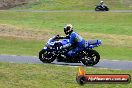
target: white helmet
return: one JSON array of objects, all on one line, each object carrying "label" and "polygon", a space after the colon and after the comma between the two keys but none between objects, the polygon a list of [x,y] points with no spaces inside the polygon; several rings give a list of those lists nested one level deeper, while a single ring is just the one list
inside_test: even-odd
[{"label": "white helmet", "polygon": [[73,26],[71,24],[67,24],[64,28],[64,32],[66,35],[70,34],[73,30]]},{"label": "white helmet", "polygon": [[100,1],[100,3],[103,3],[103,1]]}]

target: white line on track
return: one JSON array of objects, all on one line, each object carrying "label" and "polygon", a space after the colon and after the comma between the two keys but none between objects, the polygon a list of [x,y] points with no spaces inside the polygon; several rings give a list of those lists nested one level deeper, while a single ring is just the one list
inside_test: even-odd
[{"label": "white line on track", "polygon": [[[96,65],[92,66],[88,66],[88,68],[94,68],[105,69],[109,69],[124,70],[132,70],[132,61],[126,61],[122,60],[124,61],[118,60],[112,60],[102,59],[104,60],[100,60],[100,62]],[[13,55],[1,54],[0,57],[0,62],[4,62],[17,63],[28,63],[28,64],[32,63],[39,64],[43,64],[38,58],[37,56],[25,56]],[[85,66],[81,63],[67,63],[54,61],[54,62],[50,64],[60,65],[58,66],[65,66],[63,65],[72,67]]]}]

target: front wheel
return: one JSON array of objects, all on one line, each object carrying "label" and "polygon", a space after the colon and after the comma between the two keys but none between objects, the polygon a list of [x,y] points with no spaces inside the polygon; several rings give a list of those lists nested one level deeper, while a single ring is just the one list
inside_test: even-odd
[{"label": "front wheel", "polygon": [[99,53],[95,50],[94,50],[90,49],[92,50],[87,50],[85,53],[85,55],[82,59],[82,63],[87,66],[92,66],[98,63],[100,59],[100,57]]},{"label": "front wheel", "polygon": [[55,56],[50,52],[47,51],[43,49],[39,52],[39,59],[44,63],[50,63],[54,61],[56,59],[52,56]]},{"label": "front wheel", "polygon": [[97,7],[96,6],[95,11],[99,11],[101,10]]}]

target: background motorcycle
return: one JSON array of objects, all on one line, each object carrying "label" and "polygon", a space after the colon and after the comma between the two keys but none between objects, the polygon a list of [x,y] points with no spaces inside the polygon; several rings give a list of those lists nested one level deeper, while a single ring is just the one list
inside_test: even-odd
[{"label": "background motorcycle", "polygon": [[96,4],[95,11],[109,11],[109,9],[106,5],[100,6],[102,5],[97,5]]},{"label": "background motorcycle", "polygon": [[85,41],[85,48],[81,51],[77,53],[76,54],[74,57],[70,57],[67,55],[68,51],[72,49],[73,47],[62,49],[60,48],[64,45],[69,43],[69,39],[65,39],[57,40],[56,37],[54,37],[50,39],[49,40],[46,45],[39,53],[39,59],[44,63],[50,63],[54,61],[56,58],[57,60],[58,61],[63,62],[78,63],[82,62],[84,65],[88,66],[92,66],[98,63],[100,59],[100,57],[99,53],[95,50],[92,49],[95,47],[97,47],[101,45],[101,40],[95,40]]}]

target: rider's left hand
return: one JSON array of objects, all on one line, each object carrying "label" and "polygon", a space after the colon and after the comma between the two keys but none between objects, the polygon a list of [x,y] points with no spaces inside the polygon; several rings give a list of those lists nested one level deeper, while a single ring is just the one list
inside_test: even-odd
[{"label": "rider's left hand", "polygon": [[56,35],[56,39],[57,39],[61,36],[58,35],[60,34]]}]

